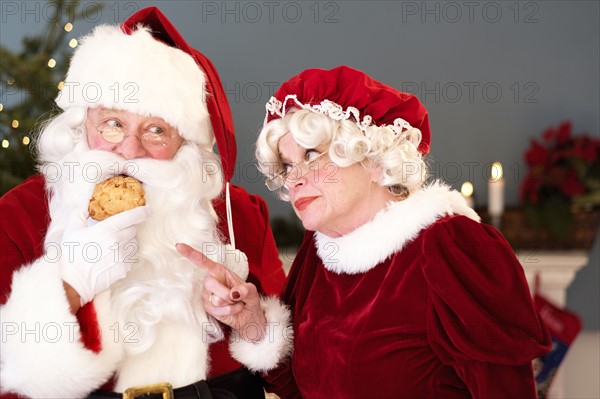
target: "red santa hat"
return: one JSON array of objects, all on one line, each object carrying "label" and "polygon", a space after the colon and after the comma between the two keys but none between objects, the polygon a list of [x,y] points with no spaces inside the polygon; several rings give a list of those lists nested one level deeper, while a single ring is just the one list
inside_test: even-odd
[{"label": "red santa hat", "polygon": [[160,117],[175,127],[184,139],[211,147],[216,139],[226,182],[230,181],[234,171],[236,156],[236,146],[232,116],[220,78],[210,60],[190,46],[162,12],[155,6],[138,11],[120,26],[101,25],[95,28],[92,33],[82,39],[72,58],[64,87],[55,101],[63,110],[73,107],[103,107],[120,109],[143,115]]},{"label": "red santa hat", "polygon": [[266,105],[267,112],[265,122],[284,116],[289,108],[295,107],[326,115],[336,120],[349,119],[355,122],[363,131],[372,126],[387,126],[399,133],[411,127],[419,129],[422,136],[418,149],[422,154],[428,154],[430,145],[430,131],[427,110],[415,95],[404,93],[373,79],[361,71],[343,65],[330,70],[316,69],[308,69],[293,77],[283,84]]}]

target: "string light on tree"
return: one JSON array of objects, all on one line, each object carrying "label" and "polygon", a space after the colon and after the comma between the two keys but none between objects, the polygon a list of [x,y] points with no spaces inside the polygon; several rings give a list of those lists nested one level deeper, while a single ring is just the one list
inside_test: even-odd
[{"label": "string light on tree", "polygon": [[[28,37],[22,41],[22,48],[17,50],[2,48],[1,62],[0,85],[9,94],[13,94],[10,103],[1,98],[0,113],[0,142],[4,148],[0,147],[2,155],[2,171],[0,181],[0,196],[28,177],[36,173],[35,160],[30,150],[34,140],[31,135],[39,121],[40,116],[57,111],[52,101],[66,84],[61,82],[66,74],[69,62],[66,58],[80,45],[76,39],[75,26],[81,20],[90,15],[97,15],[106,5],[99,2],[90,3],[77,1],[49,0],[38,3],[46,3],[54,12],[43,13],[39,33]],[[15,2],[24,7],[25,1]],[[25,13],[33,10],[26,8]]]},{"label": "string light on tree", "polygon": [[2,148],[4,148],[5,149],[9,147],[9,141],[5,139],[3,140],[2,141]]},{"label": "string light on tree", "polygon": [[59,82],[57,86],[58,90],[62,90],[64,87],[64,81],[60,81],[62,82]]}]

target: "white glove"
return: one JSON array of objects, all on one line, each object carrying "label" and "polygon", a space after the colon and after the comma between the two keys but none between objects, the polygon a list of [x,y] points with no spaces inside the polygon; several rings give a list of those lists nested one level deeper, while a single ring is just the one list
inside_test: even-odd
[{"label": "white glove", "polygon": [[89,227],[85,215],[76,213],[72,215],[65,230],[61,247],[62,255],[60,267],[63,280],[74,288],[81,297],[81,305],[91,301],[96,294],[104,290],[116,281],[124,277],[131,268],[137,261],[136,255],[138,248],[136,237],[136,225],[144,221],[150,213],[148,206],[142,206],[112,216]]}]

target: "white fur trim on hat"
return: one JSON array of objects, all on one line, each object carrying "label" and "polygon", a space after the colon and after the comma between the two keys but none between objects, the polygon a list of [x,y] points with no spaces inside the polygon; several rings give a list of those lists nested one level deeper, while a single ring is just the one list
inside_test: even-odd
[{"label": "white fur trim on hat", "polygon": [[290,310],[275,297],[261,298],[261,306],[264,311],[267,320],[266,335],[261,341],[254,343],[242,339],[236,331],[233,332],[230,339],[230,352],[234,358],[243,364],[250,370],[254,372],[265,372],[275,367],[279,364],[291,354],[293,346],[293,328],[291,324]]},{"label": "white fur trim on hat", "polygon": [[456,214],[464,215],[476,221],[481,220],[476,212],[468,206],[461,194],[452,190],[447,185],[437,182],[411,195],[405,200],[391,203],[387,208],[381,211],[369,222],[361,226],[352,232],[344,236],[333,238],[319,232],[315,232],[315,242],[318,255],[327,269],[336,273],[355,274],[367,272],[400,250],[408,243],[416,238],[419,232],[443,217]]},{"label": "white fur trim on hat", "polygon": [[169,46],[155,39],[147,28],[141,26],[129,35],[123,32],[119,26],[102,25],[95,28],[92,33],[82,39],[72,58],[64,86],[56,100],[57,105],[64,110],[74,107],[102,107],[119,109],[146,116],[160,117],[179,130],[180,135],[186,139],[204,145],[212,146],[214,140],[210,118],[206,104],[206,79],[204,73],[189,54],[177,48]]}]

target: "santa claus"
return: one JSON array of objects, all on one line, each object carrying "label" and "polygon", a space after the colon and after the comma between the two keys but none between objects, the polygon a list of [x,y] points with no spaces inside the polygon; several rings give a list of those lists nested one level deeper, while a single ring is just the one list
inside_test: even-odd
[{"label": "santa claus", "polygon": [[[220,79],[209,60],[189,46],[158,8],[147,8],[133,16],[121,26],[100,26],[82,40],[72,59],[64,87],[56,101],[63,112],[42,128],[37,144],[41,174],[30,179],[0,199],[0,243],[2,247],[0,282],[2,337],[0,344],[0,380],[3,399],[16,395],[39,398],[133,397],[145,394],[179,398],[252,398],[265,396],[260,381],[250,372],[274,367],[289,350],[288,311],[274,298],[262,303],[271,326],[261,339],[270,344],[261,346],[259,342],[236,342],[229,357],[227,332],[205,312],[202,303],[204,271],[178,253],[175,244],[185,241],[271,295],[279,292],[285,278],[268,222],[268,212],[263,200],[229,184],[233,172],[236,151],[232,120]],[[145,204],[98,221],[90,219],[89,203],[98,184],[120,174],[140,180]],[[212,152],[216,140],[220,158]],[[247,369],[233,358],[244,359]]]}]

